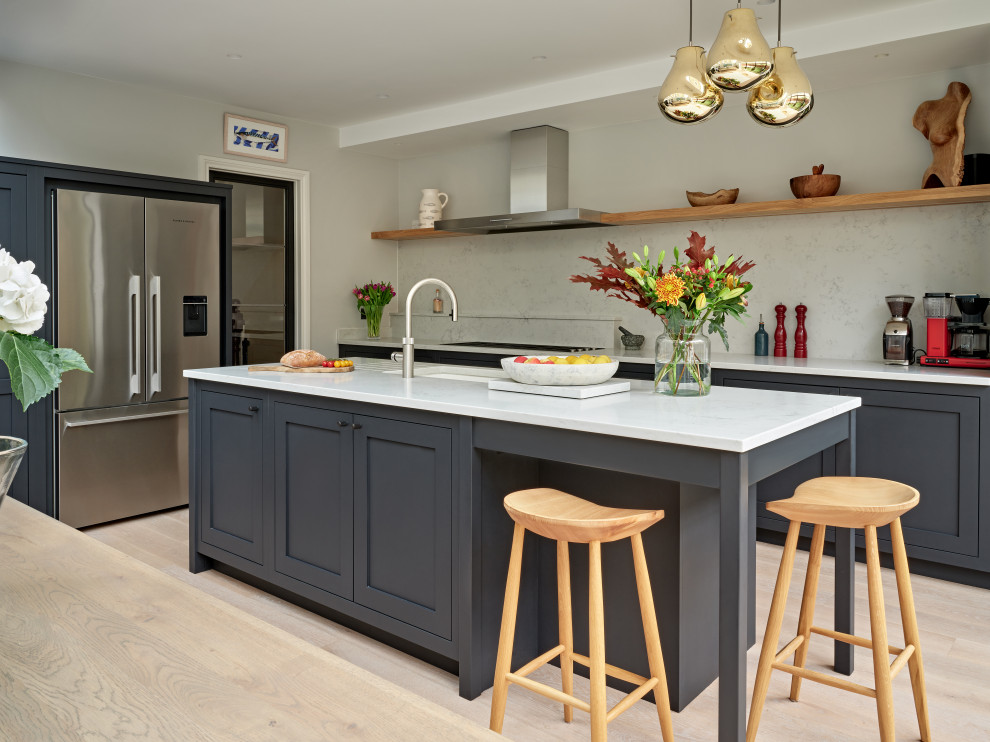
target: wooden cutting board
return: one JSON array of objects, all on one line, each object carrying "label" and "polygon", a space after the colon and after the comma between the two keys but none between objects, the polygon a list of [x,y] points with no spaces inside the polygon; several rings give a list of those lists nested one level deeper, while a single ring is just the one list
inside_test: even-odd
[{"label": "wooden cutting board", "polygon": [[279,364],[274,365],[252,366],[247,367],[249,372],[260,372],[264,371],[271,372],[300,373],[342,373],[355,371],[353,366],[337,368],[321,367],[294,368],[285,366]]}]

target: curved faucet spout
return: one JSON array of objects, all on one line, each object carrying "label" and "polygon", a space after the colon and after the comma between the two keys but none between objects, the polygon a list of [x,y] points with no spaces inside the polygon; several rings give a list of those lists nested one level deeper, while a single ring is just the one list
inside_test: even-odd
[{"label": "curved faucet spout", "polygon": [[444,281],[434,278],[426,278],[413,285],[407,295],[405,309],[405,335],[403,339],[402,364],[402,378],[413,378],[414,350],[414,341],[411,330],[412,304],[413,297],[420,288],[425,285],[436,285],[444,289],[451,298],[451,314],[453,322],[458,320],[458,311],[456,295],[451,287]]}]

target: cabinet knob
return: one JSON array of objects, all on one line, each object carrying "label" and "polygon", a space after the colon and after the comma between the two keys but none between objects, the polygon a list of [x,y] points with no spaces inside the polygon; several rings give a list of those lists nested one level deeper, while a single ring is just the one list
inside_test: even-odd
[{"label": "cabinet knob", "polygon": [[253,406],[249,406],[248,410],[251,412],[255,412],[259,411],[259,407],[255,405],[251,405]]},{"label": "cabinet knob", "polygon": [[344,420],[339,420],[338,422],[338,426],[342,427],[346,427],[350,424],[348,421]]},{"label": "cabinet knob", "polygon": [[352,429],[358,429],[362,428],[362,425],[358,423],[355,423],[351,425]]}]

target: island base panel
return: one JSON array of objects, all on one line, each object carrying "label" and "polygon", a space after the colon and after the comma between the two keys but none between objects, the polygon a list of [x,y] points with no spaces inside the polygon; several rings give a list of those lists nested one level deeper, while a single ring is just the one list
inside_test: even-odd
[{"label": "island base panel", "polygon": [[[517,489],[549,486],[589,500],[616,507],[665,509],[665,519],[643,533],[664,653],[672,709],[680,711],[717,677],[718,619],[718,595],[709,588],[718,580],[718,490],[484,450],[481,455],[482,480],[482,660],[471,670],[478,682],[468,685],[479,693],[492,685],[513,525],[501,502],[505,495]],[[527,534],[523,555],[523,569],[513,666],[518,666],[558,644],[556,573],[556,547],[554,541]],[[605,603],[606,659],[610,663],[647,676],[649,668],[639,611],[631,551],[627,542],[602,544]],[[588,654],[588,547],[576,544],[570,550],[572,604],[575,651]],[[633,686],[609,677],[609,684],[628,692]],[[574,670],[587,676],[587,669],[577,665]]]}]

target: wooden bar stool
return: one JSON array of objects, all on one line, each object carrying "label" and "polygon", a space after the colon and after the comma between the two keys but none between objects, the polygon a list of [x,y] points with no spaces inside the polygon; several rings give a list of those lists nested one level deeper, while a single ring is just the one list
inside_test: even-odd
[{"label": "wooden bar stool", "polygon": [[[747,731],[747,742],[755,740],[772,670],[781,670],[792,675],[790,699],[797,702],[802,677],[876,699],[881,742],[894,742],[892,679],[908,663],[922,742],[930,742],[931,738],[920,643],[900,516],[915,506],[920,498],[918,491],[909,486],[889,480],[858,477],[822,477],[800,484],[791,498],[767,503],[767,509],[788,518],[790,522],[761,652]],[[812,625],[825,533],[827,525],[843,528],[863,528],[865,533],[871,640]],[[817,634],[873,650],[875,689],[836,676],[805,669],[810,634]],[[815,523],[799,619],[798,635],[777,652],[777,648],[801,522]],[[890,528],[898,594],[906,647],[899,649],[888,645],[876,527],[888,524]],[[791,654],[795,655],[793,666],[783,663]],[[889,655],[897,655],[889,665]]]},{"label": "wooden bar stool", "polygon": [[[673,742],[672,720],[656,615],[643,546],[641,532],[664,517],[663,510],[633,510],[600,506],[557,490],[539,488],[514,492],[505,497],[504,505],[515,524],[503,611],[494,683],[490,728],[501,733],[510,682],[564,704],[564,722],[571,722],[573,706],[591,714],[592,742],[605,742],[608,724],[653,689],[664,742]],[[513,649],[525,530],[557,541],[559,644],[513,673],[510,666]],[[631,539],[637,587],[651,677],[647,678],[606,663],[601,555],[601,543],[625,539]],[[589,657],[573,653],[568,542],[589,544]],[[559,655],[563,692],[533,680],[527,676]],[[610,709],[606,710],[606,675],[637,684],[637,688]],[[573,697],[573,662],[590,667],[591,703]]]}]

